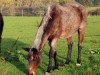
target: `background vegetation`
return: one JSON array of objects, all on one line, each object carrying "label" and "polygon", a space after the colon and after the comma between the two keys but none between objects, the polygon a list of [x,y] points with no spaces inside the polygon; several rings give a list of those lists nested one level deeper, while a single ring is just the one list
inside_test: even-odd
[{"label": "background vegetation", "polygon": [[84,5],[85,6],[99,6],[100,4],[100,0],[0,0],[0,10],[3,15],[11,15],[24,16],[25,15],[26,16],[39,15],[43,15],[45,10],[47,9],[48,4],[53,3],[58,3],[62,4],[70,2],[72,2],[76,1]]}]

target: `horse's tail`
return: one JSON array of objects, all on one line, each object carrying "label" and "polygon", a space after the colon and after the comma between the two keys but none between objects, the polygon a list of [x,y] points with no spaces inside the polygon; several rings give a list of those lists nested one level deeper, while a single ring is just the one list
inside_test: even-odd
[{"label": "horse's tail", "polygon": [[79,29],[80,27],[83,31],[84,30],[87,22],[87,15],[88,15],[86,10],[84,6],[82,5],[81,4],[78,8],[80,12],[80,16],[81,22]]},{"label": "horse's tail", "polygon": [[81,18],[83,22],[87,22],[87,15],[88,15],[86,10],[84,6],[82,5],[81,5],[77,8],[79,9],[81,14]]}]

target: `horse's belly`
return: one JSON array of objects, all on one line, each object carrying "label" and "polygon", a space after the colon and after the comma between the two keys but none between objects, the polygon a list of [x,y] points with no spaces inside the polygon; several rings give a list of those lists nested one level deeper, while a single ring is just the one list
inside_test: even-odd
[{"label": "horse's belly", "polygon": [[78,28],[78,26],[74,27],[75,26],[71,27],[63,28],[61,33],[59,37],[62,38],[66,38],[70,37],[77,32]]}]

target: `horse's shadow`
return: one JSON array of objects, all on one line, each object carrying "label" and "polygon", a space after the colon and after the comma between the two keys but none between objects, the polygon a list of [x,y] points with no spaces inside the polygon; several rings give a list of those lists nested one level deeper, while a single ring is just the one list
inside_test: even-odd
[{"label": "horse's shadow", "polygon": [[30,45],[27,45],[29,44],[24,43],[21,41],[16,40],[14,39],[8,38],[4,38],[2,39],[1,50],[1,54],[4,59],[5,63],[7,61],[14,65],[14,66],[20,70],[24,73],[26,73],[27,67],[27,62],[23,63],[25,62],[20,61],[20,55],[21,57],[26,59],[26,57],[27,57],[25,53],[24,54],[22,48]]},{"label": "horse's shadow", "polygon": [[[1,48],[1,52],[0,57],[1,55],[4,59],[3,62],[9,62],[14,65],[14,66],[25,74],[26,74],[28,65],[27,56],[28,52],[24,51],[22,48],[30,47],[30,45],[18,40],[9,38],[4,38],[2,39]],[[46,69],[42,66],[39,66],[40,71],[43,73],[45,73]],[[24,62],[20,61],[20,55],[23,59],[24,57],[26,60],[23,61]],[[44,62],[41,63],[47,67],[47,64],[44,60]],[[48,52],[43,51],[45,52],[44,53],[48,56]],[[26,53],[23,53],[24,52]]]},{"label": "horse's shadow", "polygon": [[[25,74],[26,74],[27,68],[28,64],[27,66],[28,62],[27,59],[26,58],[27,56],[28,55],[22,52],[25,51],[21,48],[29,47],[30,45],[18,40],[13,39],[9,38],[3,38],[2,41],[2,45],[1,50],[2,48],[1,53],[2,51],[2,57],[4,57],[6,63],[6,61],[7,61],[11,63],[12,64],[21,71]],[[48,63],[48,59],[49,60],[48,58],[45,62],[43,59],[42,64],[46,67],[40,66],[39,65],[39,69],[40,69],[42,73],[45,73]],[[61,61],[66,59],[65,58],[58,54],[57,56],[59,64],[59,66],[65,63],[63,62],[65,61]],[[43,52],[49,59],[49,50],[44,50]],[[24,60],[24,62],[20,61],[20,57],[19,56],[21,56],[21,57],[26,59],[27,60]]]}]

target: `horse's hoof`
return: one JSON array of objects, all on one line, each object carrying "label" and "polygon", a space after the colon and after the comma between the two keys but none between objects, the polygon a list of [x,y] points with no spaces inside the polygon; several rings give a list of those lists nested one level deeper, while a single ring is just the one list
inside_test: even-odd
[{"label": "horse's hoof", "polygon": [[59,70],[58,66],[57,66],[52,69],[54,70]]},{"label": "horse's hoof", "polygon": [[60,69],[57,67],[56,67],[52,70],[57,71]]},{"label": "horse's hoof", "polygon": [[64,63],[68,65],[70,62],[70,60],[65,60],[67,61]]},{"label": "horse's hoof", "polygon": [[69,65],[69,63],[65,63],[65,65]]},{"label": "horse's hoof", "polygon": [[55,73],[56,72],[60,69],[54,69]]},{"label": "horse's hoof", "polygon": [[79,67],[82,65],[78,63],[77,62],[76,66]]},{"label": "horse's hoof", "polygon": [[64,67],[65,65],[66,64],[61,64],[60,67]]},{"label": "horse's hoof", "polygon": [[48,72],[46,72],[45,75],[50,75],[50,73]]}]

